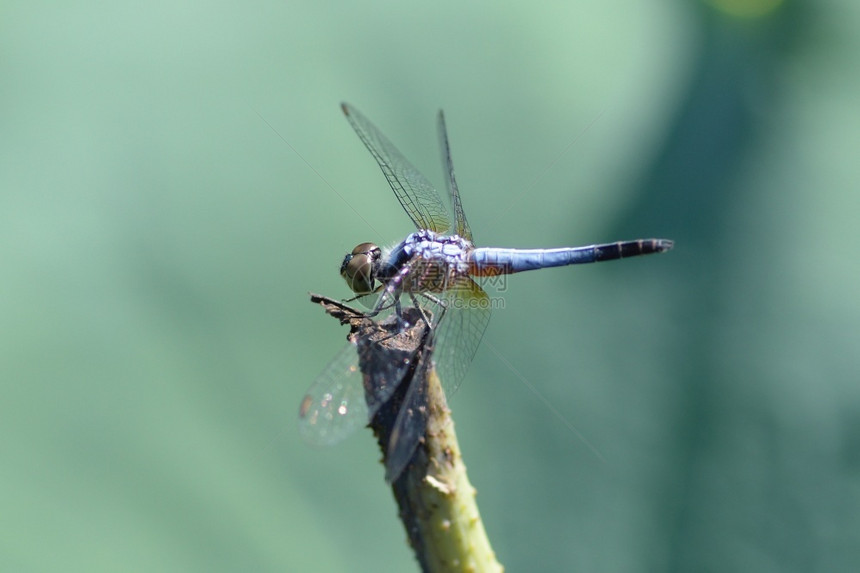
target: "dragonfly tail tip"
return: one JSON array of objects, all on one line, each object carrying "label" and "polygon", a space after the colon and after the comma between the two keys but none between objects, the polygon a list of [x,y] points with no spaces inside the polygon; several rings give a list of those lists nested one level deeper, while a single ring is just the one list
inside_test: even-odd
[{"label": "dragonfly tail tip", "polygon": [[674,241],[669,239],[657,239],[657,252],[664,252],[670,250],[674,247]]}]

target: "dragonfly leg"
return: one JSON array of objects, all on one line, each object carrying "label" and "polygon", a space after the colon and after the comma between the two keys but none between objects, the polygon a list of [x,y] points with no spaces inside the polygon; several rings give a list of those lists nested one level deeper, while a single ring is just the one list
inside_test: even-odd
[{"label": "dragonfly leg", "polygon": [[[386,282],[377,302],[373,310],[364,316],[371,318],[376,316],[383,310],[390,309],[393,305],[398,321],[398,329],[404,329],[409,327],[408,323],[403,317],[401,302],[400,297],[404,290],[402,286],[404,280],[408,275],[410,268],[406,266],[398,272],[396,276]],[[388,303],[389,297],[393,298],[393,302]]]},{"label": "dragonfly leg", "polygon": [[[425,311],[418,302],[418,301],[414,293],[410,293],[410,297],[412,301],[414,306],[420,313],[421,317],[428,329],[432,329],[433,325],[430,320]],[[419,293],[426,297],[430,296],[423,293]]]},{"label": "dragonfly leg", "polygon": [[[374,318],[379,315],[382,311],[387,310],[393,307],[397,318],[396,331],[392,336],[407,329],[411,326],[407,320],[403,316],[403,311],[400,298],[401,292],[394,289],[389,286],[382,293],[373,309],[363,314],[364,318]],[[388,299],[388,295],[394,298],[389,303]],[[387,336],[379,340],[381,341],[391,337]]]},{"label": "dragonfly leg", "polygon": [[[434,304],[441,309],[438,316],[434,316],[435,324],[439,324],[444,316],[448,305],[446,301],[428,292],[419,292],[420,295]],[[412,295],[415,306],[419,308],[421,312],[421,316],[429,327],[433,326],[429,318],[422,307],[418,304],[413,295]]]},{"label": "dragonfly leg", "polygon": [[397,313],[399,317],[400,313],[399,304],[399,299],[394,300],[396,301],[390,303],[377,305],[374,309],[367,312],[363,314],[364,317],[371,318],[375,317],[381,312],[390,308],[395,307]]}]

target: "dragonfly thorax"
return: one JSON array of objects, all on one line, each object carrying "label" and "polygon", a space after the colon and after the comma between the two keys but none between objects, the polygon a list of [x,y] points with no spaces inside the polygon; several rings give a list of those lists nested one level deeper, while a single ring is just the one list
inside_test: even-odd
[{"label": "dragonfly thorax", "polygon": [[440,293],[469,272],[469,256],[473,248],[470,242],[457,235],[444,235],[428,230],[421,230],[407,236],[402,242],[389,251],[383,253],[375,278],[386,285],[395,292],[429,292]]}]

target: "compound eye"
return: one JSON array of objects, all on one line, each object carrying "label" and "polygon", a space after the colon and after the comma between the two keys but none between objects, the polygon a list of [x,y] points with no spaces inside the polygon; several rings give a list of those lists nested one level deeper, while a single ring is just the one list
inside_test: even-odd
[{"label": "compound eye", "polygon": [[369,294],[372,290],[372,279],[371,274],[372,264],[368,255],[364,254],[348,255],[349,260],[345,259],[342,274],[348,285],[351,290],[358,295]]},{"label": "compound eye", "polygon": [[368,242],[357,245],[351,252],[352,255],[365,254],[369,254],[378,256],[380,250],[378,246],[373,243]]},{"label": "compound eye", "polygon": [[352,253],[346,255],[341,266],[340,272],[351,290],[358,295],[370,294],[375,288],[374,268],[375,263],[381,254],[379,247],[372,243],[362,243],[353,249]]}]

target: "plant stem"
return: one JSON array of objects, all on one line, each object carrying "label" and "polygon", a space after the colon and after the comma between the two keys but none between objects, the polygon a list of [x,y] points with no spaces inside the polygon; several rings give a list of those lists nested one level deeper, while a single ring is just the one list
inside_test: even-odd
[{"label": "plant stem", "polygon": [[[393,492],[409,541],[424,572],[500,572],[504,569],[497,561],[484,528],[475,499],[476,491],[469,481],[454,429],[454,424],[440,381],[432,367],[432,338],[420,320],[411,322],[414,326],[391,333],[391,323],[371,320],[340,302],[313,294],[311,300],[321,304],[330,315],[351,326],[351,338],[358,340],[360,364],[367,392],[373,392],[376,384],[390,382],[391,363],[400,364],[408,355],[412,366],[391,397],[372,418],[370,424],[382,450]],[[399,414],[414,417],[413,423],[424,423],[423,434],[405,466],[391,475],[390,457],[392,439],[397,440],[401,426],[396,425]]]}]

